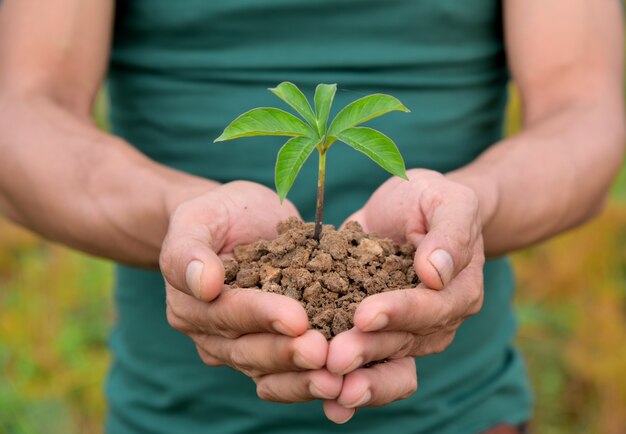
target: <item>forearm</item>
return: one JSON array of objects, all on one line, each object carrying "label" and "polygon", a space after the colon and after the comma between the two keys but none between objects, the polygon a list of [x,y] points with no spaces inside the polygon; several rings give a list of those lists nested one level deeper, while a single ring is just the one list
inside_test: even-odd
[{"label": "forearm", "polygon": [[192,196],[215,187],[216,183],[173,170],[152,161],[120,139],[99,131],[87,121],[80,120],[75,114],[45,98],[18,98],[3,96],[0,102],[0,210],[13,220],[51,239],[90,253],[137,265],[156,266],[162,241],[166,231],[171,211],[182,201]]},{"label": "forearm", "polygon": [[467,185],[475,190],[480,200],[484,228],[485,248],[488,255],[499,255],[537,242],[582,223],[599,212],[603,204],[612,181],[622,163],[624,140],[623,110],[619,98],[608,98],[603,101],[568,105],[530,123],[523,132],[492,147],[472,163],[448,175],[452,179]]}]

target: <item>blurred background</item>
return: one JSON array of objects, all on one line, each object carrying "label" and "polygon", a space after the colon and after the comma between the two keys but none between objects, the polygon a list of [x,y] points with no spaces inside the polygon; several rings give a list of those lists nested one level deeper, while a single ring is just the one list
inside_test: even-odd
[{"label": "blurred background", "polygon": [[[519,281],[516,303],[520,324],[518,343],[526,356],[536,393],[536,415],[533,422],[534,432],[544,434],[626,434],[626,168],[618,179],[605,212],[591,224],[515,255],[514,261]],[[114,318],[111,300],[112,264],[46,242],[8,222],[0,216],[0,434],[56,434],[101,433],[105,408],[102,384],[110,361],[106,346],[108,329]],[[512,87],[508,111],[507,134],[513,134],[520,129],[519,97]],[[106,128],[106,103],[101,97],[97,105],[96,118],[102,128]]]}]

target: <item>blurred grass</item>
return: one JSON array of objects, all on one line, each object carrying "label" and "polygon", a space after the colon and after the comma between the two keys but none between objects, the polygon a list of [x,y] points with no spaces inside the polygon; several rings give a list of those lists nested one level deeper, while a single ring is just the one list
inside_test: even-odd
[{"label": "blurred grass", "polygon": [[[590,224],[513,255],[518,281],[516,304],[520,325],[519,344],[526,356],[536,395],[536,416],[532,427],[541,434],[626,434],[626,169],[622,169],[612,190],[611,198],[604,212]],[[521,128],[519,94],[512,92],[508,113],[507,134],[513,134]]]},{"label": "blurred grass", "polygon": [[104,407],[102,392],[103,376],[109,361],[106,343],[111,314],[109,289],[111,285],[111,266],[104,261],[96,260],[61,247],[45,243],[26,232],[3,222],[0,226],[0,370],[3,378],[0,382],[0,432],[14,434],[47,433],[99,433]]},{"label": "blurred grass", "polygon": [[[540,434],[626,434],[626,212],[626,171],[622,171],[606,211],[591,224],[513,256],[520,284],[516,299],[520,322],[519,344],[526,355],[537,398],[533,429]],[[0,218],[0,434],[69,434],[101,432],[105,408],[102,386],[109,360],[106,344],[108,328],[113,316],[111,302],[112,264],[45,242]],[[507,132],[512,133],[520,129],[519,97],[513,92],[508,113]],[[97,115],[98,124],[105,129],[105,101],[99,100]]]}]

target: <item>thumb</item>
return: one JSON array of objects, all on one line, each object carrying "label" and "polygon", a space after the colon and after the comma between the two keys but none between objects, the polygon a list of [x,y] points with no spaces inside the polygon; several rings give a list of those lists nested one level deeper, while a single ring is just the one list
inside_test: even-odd
[{"label": "thumb", "polygon": [[474,217],[474,213],[470,210],[463,209],[457,205],[443,206],[432,214],[432,220],[429,225],[429,229],[426,234],[409,234],[408,238],[416,247],[414,262],[416,272],[421,281],[428,287],[434,289],[442,289],[462,270],[469,264],[475,251],[476,243],[480,241],[480,225]]},{"label": "thumb", "polygon": [[417,250],[414,262],[414,266],[420,281],[428,287],[434,289],[442,289],[451,281],[455,274],[455,262],[453,257],[448,251],[441,248],[430,249],[430,253],[425,248]]},{"label": "thumb", "polygon": [[219,206],[214,209],[201,208],[190,201],[178,207],[171,219],[168,231],[161,250],[160,261],[160,269],[165,279],[170,285],[179,290],[207,302],[216,298],[223,288],[225,271],[222,262],[217,254],[221,248],[223,241],[220,237],[228,226],[228,216]]},{"label": "thumb", "polygon": [[365,214],[363,210],[364,209],[359,209],[359,210],[355,212],[346,219],[345,220],[342,224],[340,228],[341,230],[345,227],[347,223],[351,221],[359,223],[362,228],[366,233],[369,232],[369,231],[366,224]]}]

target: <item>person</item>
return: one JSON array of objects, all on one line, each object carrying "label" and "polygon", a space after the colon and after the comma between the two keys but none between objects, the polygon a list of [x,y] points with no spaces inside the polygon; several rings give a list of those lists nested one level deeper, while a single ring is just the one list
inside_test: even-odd
[{"label": "person", "polygon": [[[505,254],[577,226],[598,213],[622,160],[624,137],[621,6],[618,0],[556,0],[537,2],[518,0],[355,1],[229,0],[172,2],[168,0],[4,0],[0,10],[0,210],[12,220],[52,240],[119,262],[115,294],[117,317],[111,339],[113,362],[107,385],[109,433],[282,433],[344,432],[455,433],[514,432],[531,418],[532,401],[523,361],[513,346],[516,325],[511,305],[514,282]],[[339,83],[335,107],[372,92],[390,92],[412,110],[411,115],[393,114],[371,123],[396,139],[408,165],[410,182],[387,178],[384,172],[338,143],[332,147],[327,173],[327,222],[338,225],[350,215],[369,231],[416,244],[415,270],[428,289],[405,289],[364,299],[354,316],[356,327],[329,342],[308,327],[305,312],[296,301],[279,295],[224,287],[220,257],[237,245],[275,236],[276,223],[292,215],[311,220],[315,203],[314,160],[305,166],[288,200],[282,206],[271,188],[274,158],[280,143],[273,139],[249,139],[220,145],[210,143],[232,119],[247,109],[279,102],[265,89],[284,80],[294,81],[310,95],[318,82]],[[501,138],[509,70],[523,100],[524,129],[518,136]],[[106,75],[113,133],[99,132],[91,120],[92,105]],[[389,362],[363,367],[376,359]]]}]

